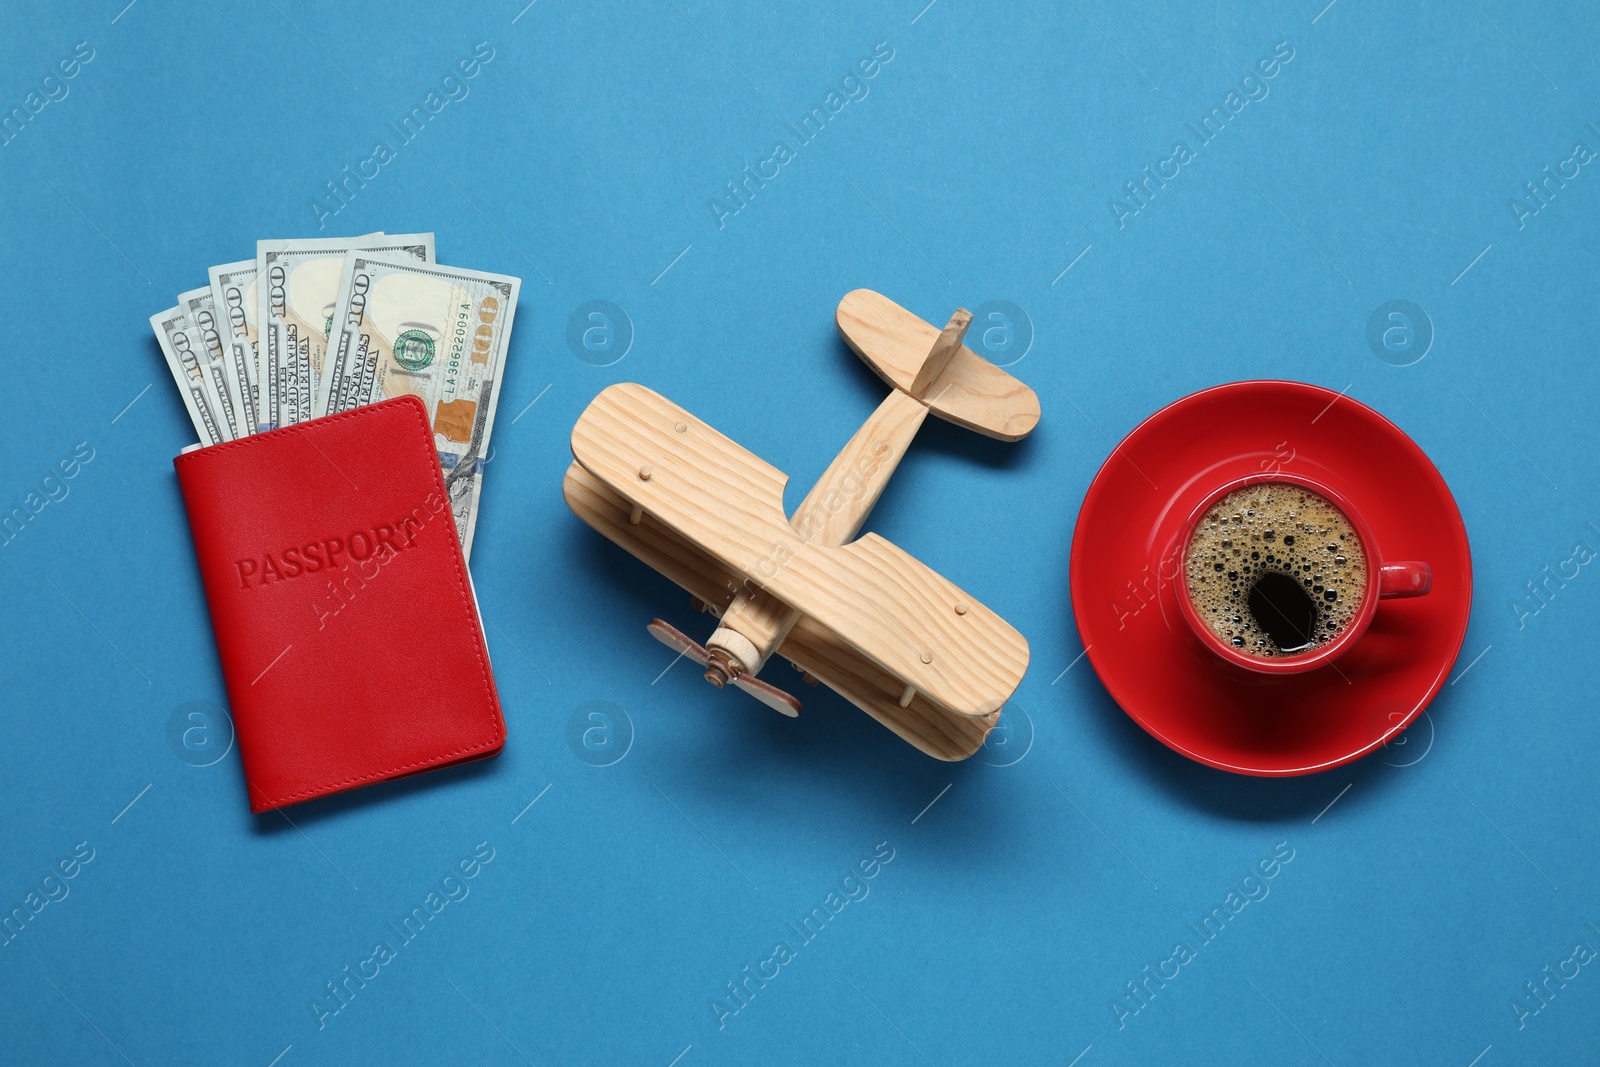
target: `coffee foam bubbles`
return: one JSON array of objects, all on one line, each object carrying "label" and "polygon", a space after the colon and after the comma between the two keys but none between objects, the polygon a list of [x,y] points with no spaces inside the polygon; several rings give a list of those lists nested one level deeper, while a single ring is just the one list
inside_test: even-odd
[{"label": "coffee foam bubbles", "polygon": [[[1368,582],[1366,553],[1349,519],[1330,501],[1310,489],[1287,483],[1269,482],[1247,486],[1226,495],[1205,512],[1189,540],[1185,569],[1190,599],[1202,622],[1225,643],[1253,657],[1272,658],[1305,654],[1338,636],[1359,612]],[[1317,606],[1315,639],[1311,646],[1286,654],[1256,620],[1247,602],[1253,585],[1269,572],[1287,576],[1296,581]]]}]

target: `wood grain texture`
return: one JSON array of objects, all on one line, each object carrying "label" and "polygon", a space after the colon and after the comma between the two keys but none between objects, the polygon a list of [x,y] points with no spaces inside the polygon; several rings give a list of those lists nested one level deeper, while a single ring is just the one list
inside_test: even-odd
[{"label": "wood grain texture", "polygon": [[[918,750],[944,761],[967,759],[981,747],[1000,714],[977,717],[950,715],[919,695],[905,709],[897,705],[904,683],[872,663],[812,620],[801,618],[778,649],[778,655],[825,684]],[[722,614],[740,583],[725,568],[648,515],[637,527],[628,523],[629,503],[575,462],[568,468],[562,490],[569,507],[585,523],[706,604],[714,614]]]},{"label": "wood grain texture", "polygon": [[[894,389],[839,453],[798,508],[789,523],[802,540],[821,545],[842,545],[855,537],[911,443],[929,411],[924,404]],[[758,672],[800,616],[797,611],[763,590],[752,590],[751,595],[738,597],[723,615],[724,625],[739,632],[757,648],[758,658],[744,667]]]},{"label": "wood grain texture", "polygon": [[[936,416],[996,439],[1015,441],[1027,435],[1037,424],[1040,413],[1039,401],[1033,390],[964,346],[953,356],[925,401]],[[859,289],[846,294],[836,311],[836,324],[843,339],[887,384],[910,394],[918,376],[942,331],[874,290]]]},{"label": "wood grain texture", "polygon": [[929,410],[923,403],[897,390],[891,391],[830,464],[797,509],[790,523],[805,541],[825,545],[842,545],[854,539],[913,441]]},{"label": "wood grain texture", "polygon": [[[782,506],[785,475],[672,402],[642,386],[628,382],[605,389],[581,415],[571,437],[575,460],[620,496],[707,553],[738,578],[746,579],[838,635],[843,641],[949,713],[984,717],[1000,709],[1019,683],[1028,663],[1027,640],[995,613],[907,553],[873,533],[840,548],[803,542],[787,521]],[[651,477],[640,478],[641,467],[650,467]]]},{"label": "wood grain texture", "polygon": [[945,372],[953,357],[963,349],[963,339],[973,319],[972,313],[964,308],[958,308],[940,333],[917,372],[907,393],[922,401],[928,396],[930,390]]}]

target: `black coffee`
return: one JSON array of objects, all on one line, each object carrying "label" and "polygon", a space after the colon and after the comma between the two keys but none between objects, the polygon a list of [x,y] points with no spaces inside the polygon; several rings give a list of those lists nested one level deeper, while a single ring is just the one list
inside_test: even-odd
[{"label": "black coffee", "polygon": [[1285,655],[1310,650],[1317,642],[1318,605],[1297,580],[1285,574],[1269,571],[1258,578],[1250,589],[1247,598],[1247,606],[1254,623]]},{"label": "black coffee", "polygon": [[1330,501],[1315,492],[1287,483],[1263,483],[1232,492],[1207,510],[1190,539],[1185,573],[1191,602],[1207,627],[1225,642],[1247,654],[1267,658],[1306,654],[1338,636],[1358,613],[1367,588],[1367,557],[1348,518]]}]

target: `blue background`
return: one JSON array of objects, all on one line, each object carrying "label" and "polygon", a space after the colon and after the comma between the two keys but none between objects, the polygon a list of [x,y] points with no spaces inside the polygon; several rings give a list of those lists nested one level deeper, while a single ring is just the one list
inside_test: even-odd
[{"label": "blue background", "polygon": [[[0,110],[18,106],[81,40],[95,56],[0,152],[7,339],[0,504],[15,508],[80,441],[95,457],[0,553],[5,653],[0,908],[18,908],[80,840],[95,856],[0,954],[0,1056],[19,1063],[744,1063],[1553,1063],[1595,1057],[1600,966],[1587,966],[1520,1022],[1511,1002],[1583,942],[1600,950],[1593,657],[1600,582],[1590,565],[1533,601],[1524,586],[1600,545],[1595,458],[1596,163],[1519,221],[1509,202],[1581,140],[1600,148],[1596,9],[1583,3],[1431,2],[983,5],[964,0],[742,6],[705,0],[369,5],[283,0],[205,5],[103,2],[8,6],[0,18]],[[472,564],[511,734],[499,759],[259,817],[248,814],[236,752],[205,767],[224,743],[223,688],[170,458],[194,437],[146,320],[262,237],[351,234],[435,229],[440,260],[524,277]],[[1215,382],[1263,376],[1307,379],[1374,405],[1427,449],[1456,493],[1473,541],[1477,602],[1452,682],[1404,739],[1356,765],[1300,780],[1245,780],[1188,763],[1144,735],[1111,702],[1081,655],[1067,594],[1068,545],[1085,487],[1113,443],[1159,406]],[[661,391],[791,474],[791,507],[883,394],[833,330],[837,299],[858,285],[879,289],[932,321],[998,299],[1022,308],[1034,339],[1012,371],[1039,391],[1045,415],[1030,441],[1006,446],[930,423],[869,523],[1008,617],[1032,642],[1033,664],[990,748],[961,766],[926,759],[831,694],[811,691],[797,723],[705,686],[644,633],[652,614],[702,632],[683,595],[574,519],[559,496],[572,422],[605,384],[633,379]],[[1284,41],[1295,57],[1120,230],[1109,202]],[[744,208],[720,222],[709,204],[882,41],[894,57]],[[1282,841],[1294,860],[1149,1003],[1112,1004]],[[310,1007],[454,869],[484,841],[495,859],[335,1015]],[[734,1015],[711,1006],[883,841],[894,861]],[[481,41],[495,56],[407,145],[390,128]],[[633,340],[623,356],[568,347],[568,316],[591,299],[622,308]],[[1428,351],[1369,345],[1368,318],[1393,299],[1412,300],[1432,324]],[[325,192],[382,139],[397,155],[342,205]],[[173,743],[172,722],[207,726]]]}]

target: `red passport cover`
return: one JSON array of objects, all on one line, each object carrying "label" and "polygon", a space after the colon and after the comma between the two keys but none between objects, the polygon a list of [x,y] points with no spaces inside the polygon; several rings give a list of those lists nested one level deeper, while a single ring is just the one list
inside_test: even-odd
[{"label": "red passport cover", "polygon": [[253,811],[259,812],[496,753],[503,747],[505,729],[482,630],[427,417],[420,399],[404,397],[194,451],[174,459],[211,615]]}]

